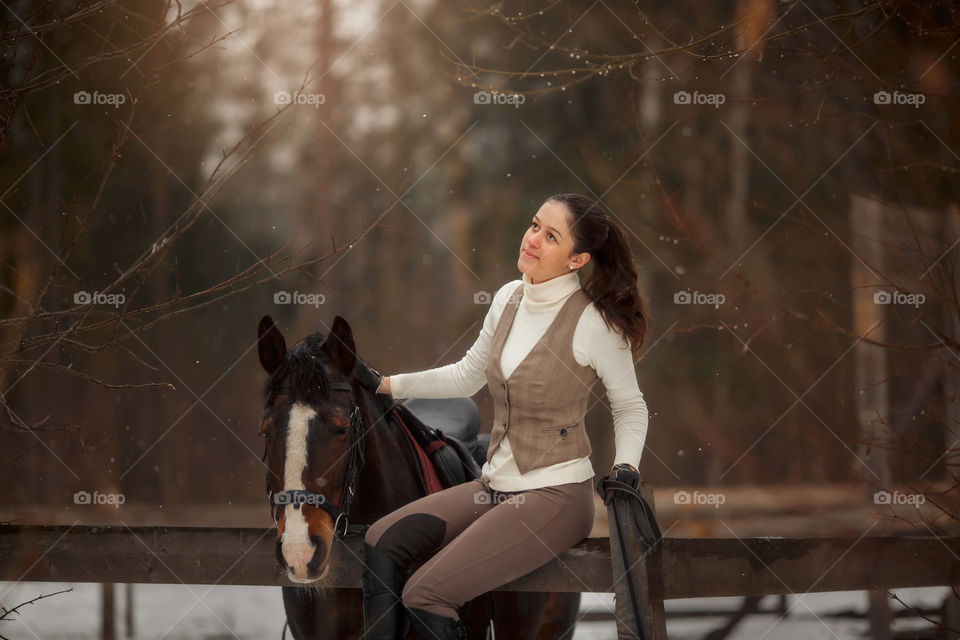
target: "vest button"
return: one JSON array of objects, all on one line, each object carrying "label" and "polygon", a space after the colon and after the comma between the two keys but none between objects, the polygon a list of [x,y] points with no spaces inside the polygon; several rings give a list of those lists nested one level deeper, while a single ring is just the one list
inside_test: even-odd
[{"label": "vest button", "polygon": [[567,434],[567,429],[565,428],[563,428],[560,430],[560,434],[562,438],[566,438]]}]

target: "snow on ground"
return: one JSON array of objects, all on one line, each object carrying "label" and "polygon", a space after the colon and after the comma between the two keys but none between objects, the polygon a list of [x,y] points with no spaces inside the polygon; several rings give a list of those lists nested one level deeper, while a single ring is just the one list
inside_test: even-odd
[{"label": "snow on ground", "polygon": [[[280,589],[275,587],[156,585],[134,585],[135,640],[242,639],[279,638],[284,620]],[[37,596],[71,587],[75,590],[28,605],[13,622],[0,621],[0,634],[12,639],[92,640],[100,637],[100,585],[88,583],[0,583],[0,605],[8,608]],[[865,620],[825,617],[827,613],[852,609],[863,612],[867,594],[855,591],[807,594],[787,597],[788,616],[781,619],[778,613],[764,613],[751,616],[742,622],[731,636],[731,640],[852,640],[864,637],[867,626]],[[724,618],[670,618],[667,622],[669,637],[673,640],[700,639],[710,630],[723,624]],[[740,598],[704,598],[666,601],[667,613],[706,608],[734,611],[740,604]],[[939,607],[948,591],[946,587],[894,590],[899,597],[913,606]],[[615,640],[615,624],[610,621],[580,621],[573,640]],[[613,594],[583,594],[581,612],[613,611]],[[118,635],[124,639],[125,587],[117,585],[115,601],[118,615]],[[921,619],[895,622],[897,631],[930,625]],[[761,603],[761,609],[777,609],[778,597],[768,595]],[[898,611],[902,605],[890,599],[891,610]]]}]

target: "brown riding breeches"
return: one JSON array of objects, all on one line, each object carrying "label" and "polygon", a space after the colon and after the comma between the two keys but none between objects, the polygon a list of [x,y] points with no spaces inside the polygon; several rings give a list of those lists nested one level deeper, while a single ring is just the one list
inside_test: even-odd
[{"label": "brown riding breeches", "polygon": [[365,541],[383,551],[406,570],[413,570],[403,590],[402,599],[405,606],[419,608],[443,616],[458,618],[460,608],[468,601],[539,568],[589,535],[594,521],[594,491],[592,478],[583,481],[514,492],[500,492],[491,489],[484,479],[476,479],[418,499],[399,508],[376,521],[366,533]]}]

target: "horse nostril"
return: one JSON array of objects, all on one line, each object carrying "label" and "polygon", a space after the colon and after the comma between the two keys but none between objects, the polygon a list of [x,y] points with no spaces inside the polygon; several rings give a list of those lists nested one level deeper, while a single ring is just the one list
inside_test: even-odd
[{"label": "horse nostril", "polygon": [[289,575],[294,575],[295,573],[295,571],[293,567],[291,565],[289,568],[288,566],[288,572],[291,574]]}]

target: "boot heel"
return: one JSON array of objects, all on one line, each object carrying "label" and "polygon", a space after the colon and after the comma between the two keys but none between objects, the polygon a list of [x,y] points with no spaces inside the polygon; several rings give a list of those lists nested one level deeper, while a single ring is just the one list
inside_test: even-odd
[{"label": "boot heel", "polygon": [[417,640],[469,640],[470,634],[460,620],[438,615],[418,608],[408,608],[409,618]]}]

